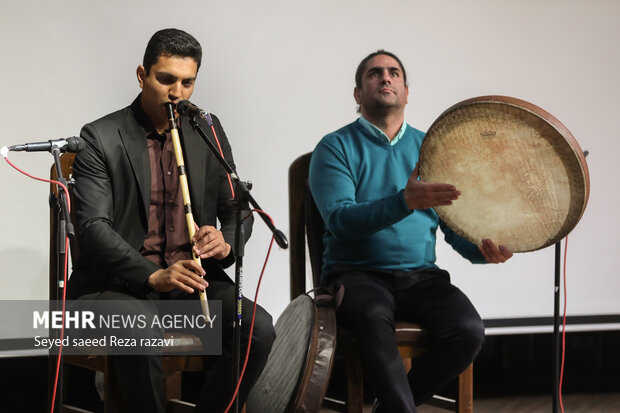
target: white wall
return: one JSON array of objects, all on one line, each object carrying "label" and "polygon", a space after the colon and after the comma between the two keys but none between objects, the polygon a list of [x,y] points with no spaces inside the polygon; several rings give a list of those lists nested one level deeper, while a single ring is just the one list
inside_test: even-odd
[{"label": "white wall", "polygon": [[[202,43],[205,53],[193,101],[220,116],[233,146],[240,176],[254,182],[254,196],[288,235],[287,168],[297,156],[311,150],[322,136],[356,118],[352,95],[354,70],[363,56],[381,47],[400,55],[411,78],[407,121],[424,131],[444,109],[463,99],[486,94],[502,94],[527,100],[549,111],[568,127],[584,149],[590,150],[591,198],[583,219],[570,236],[568,263],[569,315],[620,314],[618,273],[613,261],[619,250],[618,189],[619,116],[620,30],[617,25],[620,3],[613,1],[494,1],[490,0],[450,1],[228,1],[187,0],[183,2],[58,0],[53,2],[5,0],[0,7],[0,75],[4,105],[0,111],[0,146],[77,135],[83,124],[129,104],[139,90],[134,74],[150,35],[159,28],[179,27],[193,34]],[[17,174],[2,159],[0,166],[2,232],[0,238],[0,299],[47,298],[48,186]],[[504,266],[471,266],[441,241],[438,246],[439,263],[452,273],[454,282],[467,292],[485,318],[549,316],[552,312],[553,248],[517,256]],[[288,251],[274,250],[258,300],[277,317],[288,302]],[[252,296],[270,235],[258,220],[246,253],[245,294]],[[47,176],[52,159],[48,153],[11,153],[10,160],[37,176]]]}]

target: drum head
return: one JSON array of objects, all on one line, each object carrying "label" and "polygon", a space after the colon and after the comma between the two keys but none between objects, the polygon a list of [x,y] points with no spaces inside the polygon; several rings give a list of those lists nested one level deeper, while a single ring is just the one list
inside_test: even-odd
[{"label": "drum head", "polygon": [[428,130],[421,148],[419,166],[420,178],[427,182],[452,183],[462,194],[452,205],[434,208],[440,218],[455,232],[477,245],[485,238],[490,238],[497,245],[505,245],[514,252],[534,251],[556,243],[568,234],[579,221],[585,209],[589,194],[589,175],[583,152],[572,135],[556,118],[537,106],[518,99],[500,96],[484,96],[460,102],[443,113]]},{"label": "drum head", "polygon": [[309,296],[304,294],[292,301],[282,313],[275,325],[276,338],[264,370],[249,394],[246,404],[248,413],[257,413],[314,412],[318,411],[326,391],[331,370],[336,338],[336,326],[334,310],[330,307],[317,306]]}]

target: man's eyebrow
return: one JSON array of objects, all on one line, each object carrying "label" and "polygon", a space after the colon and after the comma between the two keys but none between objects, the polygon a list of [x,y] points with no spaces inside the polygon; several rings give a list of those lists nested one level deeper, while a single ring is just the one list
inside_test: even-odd
[{"label": "man's eyebrow", "polygon": [[[368,72],[381,71],[385,69],[386,67],[384,66],[376,66],[368,69]],[[387,67],[387,69],[391,71],[398,70],[396,71],[400,71],[400,67],[396,66]]]},{"label": "man's eyebrow", "polygon": [[[158,76],[168,77],[176,79],[178,77],[170,73],[162,71],[160,71],[155,73],[157,77]],[[181,80],[186,81],[194,81],[196,80],[196,76],[194,76],[192,77],[184,78]]]}]

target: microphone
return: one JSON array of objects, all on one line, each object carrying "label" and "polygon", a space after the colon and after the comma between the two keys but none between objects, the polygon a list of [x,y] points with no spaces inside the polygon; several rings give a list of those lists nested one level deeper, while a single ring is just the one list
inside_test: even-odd
[{"label": "microphone", "polygon": [[198,116],[206,119],[205,111],[201,109],[192,103],[188,100],[182,100],[177,103],[176,108],[177,111],[180,115],[193,117]]},{"label": "microphone", "polygon": [[51,151],[54,147],[59,149],[62,152],[68,152],[75,153],[80,151],[85,148],[86,144],[84,140],[80,137],[70,137],[54,140],[50,140],[43,142],[38,142],[15,145],[8,147],[8,151],[25,151],[29,152],[40,151]]}]

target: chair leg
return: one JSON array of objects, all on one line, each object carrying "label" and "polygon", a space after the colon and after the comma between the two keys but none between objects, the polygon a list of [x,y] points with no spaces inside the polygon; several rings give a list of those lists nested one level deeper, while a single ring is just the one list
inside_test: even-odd
[{"label": "chair leg", "polygon": [[177,399],[181,400],[182,382],[182,372],[178,371],[166,377],[165,384],[166,400]]},{"label": "chair leg", "polygon": [[468,366],[466,370],[461,373],[459,377],[458,386],[457,413],[473,413],[473,363]]},{"label": "chair leg", "polygon": [[122,403],[120,399],[120,395],[116,389],[112,379],[111,368],[111,364],[109,359],[106,355],[104,362],[104,413],[117,413],[121,412],[121,407]]},{"label": "chair leg", "polygon": [[357,346],[354,342],[347,345],[346,357],[347,373],[347,394],[346,409],[347,413],[362,413],[363,397],[363,374],[358,352]]}]

